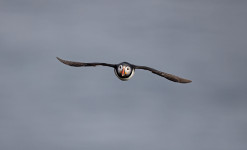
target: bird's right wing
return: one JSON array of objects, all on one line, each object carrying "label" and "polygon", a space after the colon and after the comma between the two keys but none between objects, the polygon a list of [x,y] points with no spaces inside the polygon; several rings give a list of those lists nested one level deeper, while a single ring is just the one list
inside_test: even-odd
[{"label": "bird's right wing", "polygon": [[95,63],[91,63],[77,62],[64,60],[58,57],[56,57],[59,61],[67,65],[75,67],[83,67],[98,66],[98,65],[112,67],[114,68],[116,65],[117,64],[100,63],[96,62]]}]

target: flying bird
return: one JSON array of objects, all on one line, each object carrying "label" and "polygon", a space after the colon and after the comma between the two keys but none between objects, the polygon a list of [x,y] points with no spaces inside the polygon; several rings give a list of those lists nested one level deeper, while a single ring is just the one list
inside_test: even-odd
[{"label": "flying bird", "polygon": [[97,62],[91,63],[77,62],[64,60],[58,57],[56,57],[59,61],[67,65],[75,67],[81,67],[100,66],[106,66],[114,68],[114,71],[116,75],[120,80],[125,81],[129,80],[134,75],[135,71],[135,69],[141,69],[150,71],[155,74],[165,78],[171,81],[181,83],[189,83],[193,81],[186,79],[174,75],[159,71],[155,69],[148,67],[144,66],[140,66],[128,63],[129,62],[123,62],[118,64],[100,63]]}]

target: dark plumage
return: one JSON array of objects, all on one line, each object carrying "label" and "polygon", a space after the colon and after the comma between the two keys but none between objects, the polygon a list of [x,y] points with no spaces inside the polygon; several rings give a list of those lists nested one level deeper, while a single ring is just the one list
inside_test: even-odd
[{"label": "dark plumage", "polygon": [[97,63],[99,62],[89,63],[77,62],[64,60],[57,57],[58,60],[63,63],[70,66],[77,67],[81,67],[98,66],[98,65],[111,67],[114,68],[114,71],[117,77],[121,80],[126,81],[128,80],[134,75],[135,69],[141,69],[151,71],[151,72],[167,79],[174,82],[183,83],[189,83],[193,81],[186,79],[174,75],[159,71],[155,69],[149,67],[143,66],[139,66],[128,63],[127,62],[123,62],[119,64]]}]

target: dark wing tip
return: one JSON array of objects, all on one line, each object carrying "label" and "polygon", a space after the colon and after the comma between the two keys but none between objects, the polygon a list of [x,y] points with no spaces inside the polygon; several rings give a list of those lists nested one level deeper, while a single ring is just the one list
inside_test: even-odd
[{"label": "dark wing tip", "polygon": [[61,63],[62,61],[62,59],[58,57],[56,57]]},{"label": "dark wing tip", "polygon": [[67,61],[64,60],[58,57],[56,57],[59,61],[63,63],[68,65]]},{"label": "dark wing tip", "polygon": [[186,79],[180,78],[179,83],[191,83],[193,81]]},{"label": "dark wing tip", "polygon": [[58,57],[56,57],[61,63],[71,66],[75,67],[79,67],[85,65],[83,64],[85,63],[75,62],[64,60]]},{"label": "dark wing tip", "polygon": [[181,83],[189,83],[193,81],[183,78],[170,74],[162,72],[157,72],[161,74],[157,74],[161,76],[162,76],[171,81]]},{"label": "dark wing tip", "polygon": [[180,83],[189,83],[193,81],[183,78],[170,74],[162,72],[159,72],[162,74],[159,74],[169,80]]}]

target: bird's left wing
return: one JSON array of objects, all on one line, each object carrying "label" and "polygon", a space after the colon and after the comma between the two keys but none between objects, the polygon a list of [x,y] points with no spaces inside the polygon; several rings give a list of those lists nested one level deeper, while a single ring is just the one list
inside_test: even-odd
[{"label": "bird's left wing", "polygon": [[75,67],[82,67],[86,66],[84,67],[97,66],[99,65],[104,66],[113,67],[113,68],[117,65],[115,64],[101,63],[96,62],[92,63],[77,62],[64,60],[58,57],[56,57],[59,61],[67,65]]},{"label": "bird's left wing", "polygon": [[135,69],[141,69],[150,71],[155,74],[165,78],[171,81],[181,83],[189,83],[193,81],[186,79],[170,74],[156,70],[156,69],[145,66],[139,66],[133,65]]}]

